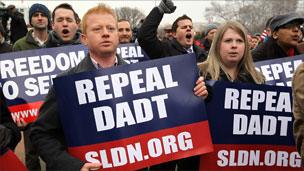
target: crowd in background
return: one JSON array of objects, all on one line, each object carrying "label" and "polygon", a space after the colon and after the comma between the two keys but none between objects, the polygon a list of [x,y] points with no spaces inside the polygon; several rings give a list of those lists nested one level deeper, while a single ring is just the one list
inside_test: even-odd
[{"label": "crowd in background", "polygon": [[[255,70],[253,62],[298,55],[304,53],[304,17],[293,13],[274,16],[265,22],[265,29],[260,33],[248,33],[242,24],[236,21],[230,21],[220,24],[210,23],[200,32],[194,32],[193,24],[190,16],[185,15],[178,17],[172,25],[166,25],[163,30],[165,34],[162,38],[158,34],[158,29],[164,14],[169,14],[174,12],[176,8],[171,0],[162,0],[158,6],[152,9],[149,15],[140,23],[140,27],[132,28],[128,20],[122,18],[117,20],[112,9],[106,6],[100,5],[89,10],[81,20],[70,4],[64,3],[59,5],[51,12],[45,5],[37,3],[32,5],[29,10],[29,22],[31,27],[27,29],[22,12],[18,12],[14,5],[9,5],[7,9],[8,13],[2,20],[0,27],[0,53],[5,53],[16,51],[81,44],[88,46],[89,52],[87,57],[79,65],[82,70],[75,69],[63,75],[101,68],[105,68],[125,64],[122,58],[116,55],[116,50],[118,43],[137,43],[141,46],[151,59],[155,59],[189,53],[195,53],[198,65],[202,76],[197,81],[194,94],[201,97],[207,101],[212,98],[212,89],[205,84],[204,80],[218,80],[242,83],[264,84],[265,79],[261,73]],[[46,163],[48,169],[85,170],[100,168],[99,164],[91,165],[69,156],[66,151],[66,146],[58,116],[57,104],[54,100],[55,96],[53,88],[51,89],[42,107],[37,121],[32,124],[25,123],[22,119],[15,121],[20,130],[24,132],[25,152],[26,167],[30,170],[41,170],[39,155]],[[4,97],[1,92],[0,143],[2,152],[7,146],[13,150],[20,138],[20,134],[11,119],[1,119],[10,117],[8,112]],[[303,156],[302,143],[304,132],[302,128],[304,123],[303,102],[303,83],[294,83],[298,86],[296,92],[301,97],[295,97],[298,113],[296,119],[295,137],[299,153]],[[148,170],[198,170],[198,158],[196,156],[151,167]],[[101,48],[95,44],[102,39],[109,40],[110,44]]]}]

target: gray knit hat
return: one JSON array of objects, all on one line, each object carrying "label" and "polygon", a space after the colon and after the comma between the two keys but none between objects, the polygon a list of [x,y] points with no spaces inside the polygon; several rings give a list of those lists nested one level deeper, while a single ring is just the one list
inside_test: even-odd
[{"label": "gray knit hat", "polygon": [[216,29],[217,29],[217,26],[214,24],[208,24],[205,30],[205,35],[207,35],[211,30]]}]

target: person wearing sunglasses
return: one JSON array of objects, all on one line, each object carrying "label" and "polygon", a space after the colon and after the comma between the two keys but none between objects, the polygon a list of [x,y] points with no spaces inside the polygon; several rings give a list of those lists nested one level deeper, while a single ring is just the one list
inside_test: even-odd
[{"label": "person wearing sunglasses", "polygon": [[252,53],[254,61],[258,61],[267,60],[278,58],[295,56],[300,54],[300,53],[297,47],[299,43],[298,42],[301,32],[300,27],[304,22],[304,17],[301,17],[294,13],[289,14],[278,15],[273,18],[270,24],[271,32],[271,36],[268,41],[258,46]]}]

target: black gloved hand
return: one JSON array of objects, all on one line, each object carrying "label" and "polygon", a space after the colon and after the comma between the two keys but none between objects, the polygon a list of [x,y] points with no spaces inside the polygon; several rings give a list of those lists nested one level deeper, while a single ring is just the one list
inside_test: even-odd
[{"label": "black gloved hand", "polygon": [[168,13],[168,14],[172,13],[176,10],[176,6],[174,6],[174,2],[173,4],[172,0],[162,0],[159,5],[158,8],[159,9],[161,13]]},{"label": "black gloved hand", "polygon": [[0,151],[4,151],[7,147],[8,149],[8,145],[9,145],[12,138],[12,134],[11,130],[7,128],[1,124],[0,125]]}]

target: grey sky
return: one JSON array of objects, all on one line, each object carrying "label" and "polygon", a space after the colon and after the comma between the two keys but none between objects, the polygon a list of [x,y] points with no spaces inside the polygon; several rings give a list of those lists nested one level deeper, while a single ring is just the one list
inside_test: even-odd
[{"label": "grey sky", "polygon": [[[29,8],[32,4],[37,3],[41,3],[45,5],[52,11],[58,4],[66,2],[72,5],[75,10],[79,15],[80,17],[90,8],[94,6],[99,3],[104,3],[112,7],[112,8],[116,8],[126,6],[131,7],[135,7],[142,11],[146,16],[151,11],[154,6],[159,4],[160,0],[148,0],[150,1],[144,0],[145,1],[139,0],[126,0],[122,1],[116,0],[98,0],[100,1],[92,0],[77,0],[79,1],[71,0],[67,1],[55,0],[44,1],[26,0],[1,0],[7,5],[13,4],[19,7],[25,7]],[[186,14],[192,18],[194,22],[207,22],[204,17],[204,9],[208,6],[210,6],[210,1],[200,0],[193,1],[179,0],[175,0],[174,2],[177,7],[176,11],[172,14],[167,14],[165,15],[161,24],[171,23],[178,17],[184,14]]]}]

